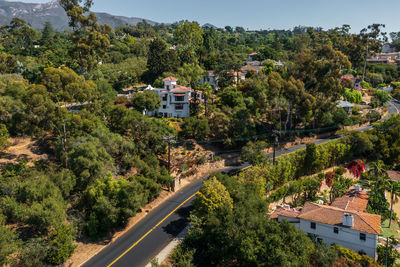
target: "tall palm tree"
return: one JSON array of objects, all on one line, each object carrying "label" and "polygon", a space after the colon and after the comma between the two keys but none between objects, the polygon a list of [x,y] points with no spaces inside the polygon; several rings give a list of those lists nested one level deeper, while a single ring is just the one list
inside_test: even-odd
[{"label": "tall palm tree", "polygon": [[382,178],[387,177],[387,173],[386,172],[387,168],[383,162],[383,161],[380,160],[376,162],[370,164],[371,170],[370,172],[374,175],[375,181],[374,191],[375,195],[377,194],[377,190],[381,183]]},{"label": "tall palm tree", "polygon": [[389,229],[391,226],[393,210],[393,203],[398,201],[400,194],[400,183],[395,181],[391,181],[390,183],[391,199],[390,216],[389,225]]}]

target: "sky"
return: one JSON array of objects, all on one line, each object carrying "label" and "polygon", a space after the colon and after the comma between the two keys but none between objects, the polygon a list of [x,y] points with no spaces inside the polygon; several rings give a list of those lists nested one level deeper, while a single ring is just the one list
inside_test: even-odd
[{"label": "sky", "polygon": [[[339,27],[344,24],[349,24],[352,28],[351,32],[356,32],[373,23],[381,23],[386,25],[385,32],[400,31],[400,21],[398,14],[400,7],[400,0],[272,0],[146,0],[94,0],[93,12],[105,12],[115,15],[144,18],[158,22],[170,23],[182,20],[198,21],[200,24],[209,23],[219,27],[229,26],[241,26],[249,30],[268,29],[289,29],[299,25],[306,26],[321,27],[325,29]],[[39,3],[48,2],[48,0],[18,0],[24,2],[34,2]]]}]

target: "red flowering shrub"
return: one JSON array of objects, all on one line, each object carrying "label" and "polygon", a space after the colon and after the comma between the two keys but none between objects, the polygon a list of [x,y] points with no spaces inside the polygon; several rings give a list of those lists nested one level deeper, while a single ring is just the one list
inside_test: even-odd
[{"label": "red flowering shrub", "polygon": [[331,172],[329,173],[327,173],[325,177],[325,182],[328,187],[332,187],[333,181],[335,177],[335,173]]},{"label": "red flowering shrub", "polygon": [[360,160],[357,160],[352,162],[348,164],[347,163],[347,168],[351,174],[352,173],[355,177],[359,178],[365,170],[365,163]]}]

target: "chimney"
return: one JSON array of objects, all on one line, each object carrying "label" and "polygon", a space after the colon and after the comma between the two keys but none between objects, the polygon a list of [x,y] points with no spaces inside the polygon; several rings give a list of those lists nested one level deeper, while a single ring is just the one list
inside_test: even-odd
[{"label": "chimney", "polygon": [[343,216],[343,226],[352,227],[354,227],[354,219],[352,214],[345,213]]}]

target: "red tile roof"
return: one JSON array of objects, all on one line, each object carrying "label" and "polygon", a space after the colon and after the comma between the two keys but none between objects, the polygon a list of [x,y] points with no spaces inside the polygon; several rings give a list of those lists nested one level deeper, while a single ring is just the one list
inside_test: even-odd
[{"label": "red tile roof", "polygon": [[362,212],[366,211],[366,210],[368,203],[369,198],[368,194],[364,191],[353,189],[345,194],[344,196],[336,199],[332,202],[331,206],[343,209],[343,210],[347,210],[362,211]]},{"label": "red tile roof", "polygon": [[345,227],[342,223],[344,214],[349,214],[353,215],[354,222],[354,226],[348,228],[355,230],[372,234],[380,234],[381,230],[381,215],[371,214],[365,212],[369,196],[363,191],[351,190],[344,196],[335,200],[331,205],[323,205],[310,202],[306,202],[303,208],[298,209],[282,208],[277,208],[270,216],[271,219],[276,219],[280,216],[301,219],[333,225]]},{"label": "red tile roof", "polygon": [[178,81],[178,79],[174,77],[170,76],[165,78],[164,77],[163,81]]},{"label": "red tile roof", "polygon": [[353,215],[354,221],[354,226],[348,228],[362,232],[379,235],[381,231],[381,216],[379,215],[362,212],[341,209],[336,207],[307,202],[303,208],[301,214],[297,217],[303,219],[323,223],[331,225],[335,225],[344,227],[342,223],[344,214],[349,214]]},{"label": "red tile roof", "polygon": [[351,80],[355,78],[354,75],[350,74],[346,74],[342,76],[341,79],[351,79]]},{"label": "red tile roof", "polygon": [[400,172],[398,171],[394,171],[390,170],[388,171],[387,172],[387,173],[390,179],[394,181],[400,182]]},{"label": "red tile roof", "polygon": [[184,86],[179,85],[175,85],[174,88],[170,89],[170,92],[177,93],[188,92],[190,91],[189,88],[188,88]]},{"label": "red tile roof", "polygon": [[302,210],[296,209],[287,209],[282,207],[278,207],[270,216],[270,219],[276,219],[280,216],[283,216],[291,218],[296,218],[300,215],[301,211]]}]

